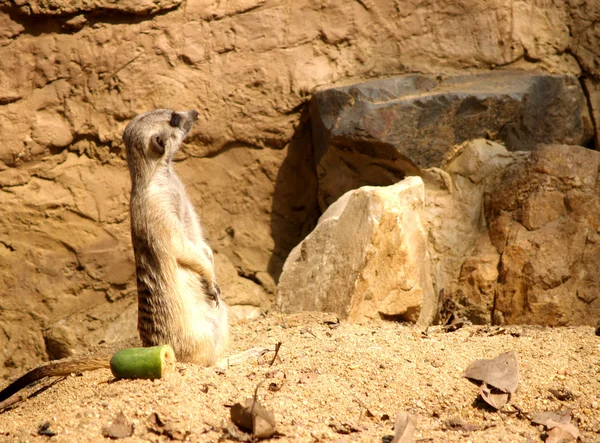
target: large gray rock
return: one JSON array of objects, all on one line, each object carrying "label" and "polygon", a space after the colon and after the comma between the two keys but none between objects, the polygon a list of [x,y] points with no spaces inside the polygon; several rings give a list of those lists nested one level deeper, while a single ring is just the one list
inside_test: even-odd
[{"label": "large gray rock", "polygon": [[439,167],[448,151],[457,144],[470,139],[485,138],[502,141],[510,151],[530,150],[538,143],[586,144],[592,137],[592,126],[584,94],[578,81],[574,76],[496,71],[479,75],[464,75],[444,78],[427,75],[410,75],[376,80],[349,86],[326,89],[315,94],[311,103],[311,113],[317,170],[319,178],[319,203],[323,209],[349,190],[365,185],[389,185],[408,175],[417,174],[420,168]]},{"label": "large gray rock", "polygon": [[424,204],[424,186],[420,177],[410,177],[392,186],[386,187],[364,187],[347,193],[324,213],[314,231],[305,238],[290,254],[284,266],[277,291],[277,303],[284,312],[295,312],[309,310],[333,312],[345,320],[358,321],[370,318],[389,317],[428,324],[433,318],[436,307],[429,272],[426,232],[421,221]]}]

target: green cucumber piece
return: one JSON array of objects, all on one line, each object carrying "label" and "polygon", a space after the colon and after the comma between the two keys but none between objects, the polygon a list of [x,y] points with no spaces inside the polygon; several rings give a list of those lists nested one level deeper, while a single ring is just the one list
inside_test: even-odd
[{"label": "green cucumber piece", "polygon": [[168,345],[157,346],[144,348],[131,348],[123,349],[114,354],[110,362],[111,370],[116,379],[124,378],[129,379],[154,379],[161,378],[166,374],[174,371],[176,361],[173,349]]}]

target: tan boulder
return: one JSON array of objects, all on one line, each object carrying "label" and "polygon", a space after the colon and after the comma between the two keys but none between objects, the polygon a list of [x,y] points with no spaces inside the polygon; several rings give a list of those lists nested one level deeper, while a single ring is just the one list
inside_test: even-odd
[{"label": "tan boulder", "polygon": [[514,165],[506,171],[504,178],[492,192],[486,210],[492,243],[502,255],[499,267],[500,272],[493,315],[495,323],[529,323],[551,325],[595,324],[600,315],[600,275],[597,269],[600,258],[600,184],[598,172],[600,153],[578,146],[554,145],[542,145],[524,162]]},{"label": "tan boulder", "polygon": [[429,274],[426,232],[423,226],[424,189],[422,180],[418,177],[410,177],[394,185],[387,187],[365,187],[346,193],[324,213],[314,231],[291,252],[284,266],[277,291],[277,304],[284,312],[295,312],[303,310],[315,310],[333,312],[342,318],[354,321],[380,317],[400,319],[427,323],[431,320],[435,310],[435,303]]},{"label": "tan boulder", "polygon": [[429,234],[434,286],[445,302],[450,301],[455,315],[479,323],[525,323],[545,325],[561,325],[594,324],[600,315],[600,279],[596,270],[600,255],[598,227],[600,223],[600,204],[598,177],[600,153],[578,146],[554,145],[540,145],[532,152],[509,152],[502,146],[486,140],[477,140],[458,146],[441,168],[426,171],[426,217]]},{"label": "tan boulder", "polygon": [[441,295],[440,304],[451,300],[455,315],[469,320],[477,324],[491,323],[498,274],[497,267],[501,256],[489,240],[486,220],[483,211],[484,202],[488,192],[500,179],[504,169],[526,157],[526,153],[510,152],[502,145],[488,140],[478,139],[457,146],[450,152],[441,168],[434,168],[424,171],[426,190],[426,208],[424,217],[428,232],[433,284],[437,294]]}]

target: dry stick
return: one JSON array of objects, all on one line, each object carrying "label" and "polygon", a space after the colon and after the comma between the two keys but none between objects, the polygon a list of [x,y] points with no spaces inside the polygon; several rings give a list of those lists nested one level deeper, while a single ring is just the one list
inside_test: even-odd
[{"label": "dry stick", "polygon": [[17,395],[11,397],[4,401],[0,402],[0,413],[4,412],[5,410],[14,405],[24,401],[26,396],[22,395]]},{"label": "dry stick", "polygon": [[[257,385],[254,393],[252,406],[250,412],[250,416],[253,417],[253,413],[254,407],[257,401],[257,398],[258,390],[262,384],[267,380],[265,379],[260,382]],[[252,427],[252,431],[253,437],[254,439],[254,429],[255,425],[253,424]],[[254,419],[253,418],[253,422],[254,424]]]},{"label": "dry stick", "polygon": [[[351,394],[361,407],[366,411],[370,411],[369,409],[363,401],[354,394]],[[360,411],[359,420],[362,419],[363,412],[362,408]]]},{"label": "dry stick", "polygon": [[277,344],[275,346],[275,353],[271,362],[269,365],[269,366],[273,366],[274,363],[278,355],[279,350],[282,344],[282,342],[277,342]]},{"label": "dry stick", "polygon": [[35,397],[48,389],[54,385],[66,379],[68,377],[64,376],[55,379],[50,383],[44,386],[32,393],[28,396],[22,394],[20,395],[15,395],[1,402],[0,403],[0,413],[4,413],[7,409],[28,399]]},{"label": "dry stick", "polygon": [[300,332],[302,333],[303,332],[309,333],[311,335],[315,338],[317,338],[317,337],[311,330],[307,328],[303,328]]},{"label": "dry stick", "polygon": [[253,413],[254,405],[256,404],[257,400],[258,389],[259,389],[262,384],[267,380],[265,379],[263,380],[257,384],[253,397],[253,402],[250,413],[252,414]]},{"label": "dry stick", "polygon": [[288,327],[283,316],[282,312],[279,312],[280,327],[284,328],[282,329],[287,329]]}]

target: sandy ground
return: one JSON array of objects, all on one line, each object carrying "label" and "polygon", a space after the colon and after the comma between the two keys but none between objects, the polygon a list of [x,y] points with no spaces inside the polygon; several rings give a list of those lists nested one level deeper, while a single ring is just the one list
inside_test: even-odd
[{"label": "sandy ground", "polygon": [[[363,442],[389,442],[393,434],[394,418],[398,411],[407,411],[416,417],[415,441],[423,442],[540,442],[544,433],[541,427],[530,424],[532,412],[573,409],[573,422],[581,432],[580,441],[600,443],[600,339],[591,327],[562,328],[518,327],[466,327],[453,332],[445,332],[439,327],[430,328],[426,335],[412,326],[383,321],[362,325],[329,325],[330,315],[306,313],[292,316],[275,315],[232,325],[232,353],[256,346],[274,347],[277,342],[283,343],[272,367],[273,353],[223,370],[211,369],[179,364],[175,373],[162,380],[115,380],[107,369],[68,377],[0,416],[0,441],[35,441],[78,442],[106,440],[102,432],[122,411],[134,430],[133,436],[121,441],[162,441],[184,439],[190,441],[211,442],[235,440],[226,429],[231,405],[253,395],[257,385],[264,380],[258,391],[258,400],[275,414],[280,442],[354,441]],[[516,351],[521,374],[518,389],[502,412],[496,412],[477,399],[478,387],[460,376],[468,364],[475,359],[492,358],[505,351]],[[39,434],[40,427],[47,422],[52,437]],[[478,430],[468,430],[467,424],[476,426]],[[157,425],[155,412],[162,423]]]}]

